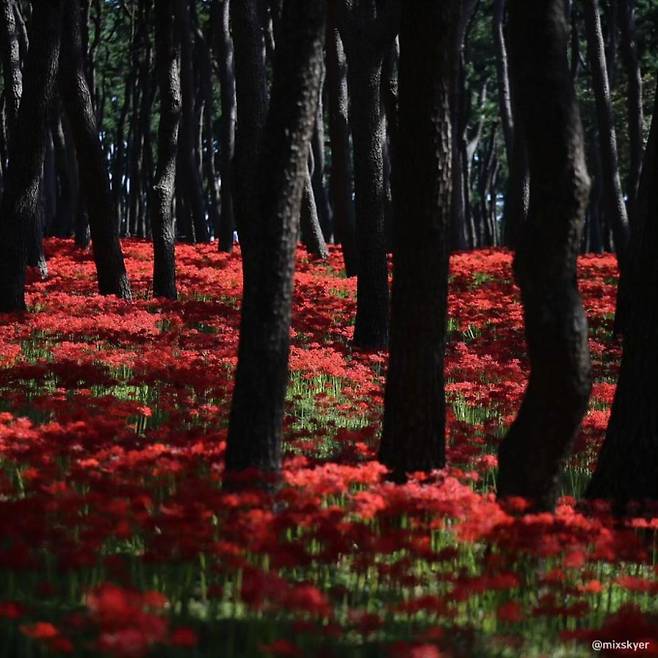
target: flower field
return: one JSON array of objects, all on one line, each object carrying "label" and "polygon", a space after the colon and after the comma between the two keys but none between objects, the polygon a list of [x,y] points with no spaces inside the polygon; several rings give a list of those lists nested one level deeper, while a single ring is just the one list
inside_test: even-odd
[{"label": "flower field", "polygon": [[340,254],[334,249],[328,262],[312,262],[302,251],[298,260],[287,407],[284,481],[277,493],[222,491],[223,454],[238,336],[241,271],[240,254],[218,254],[214,245],[178,246],[179,302],[162,302],[150,297],[151,244],[133,239],[124,243],[135,303],[96,296],[93,260],[66,241],[48,240],[50,278],[29,281],[29,315],[0,317],[0,656],[212,657],[217,658],[305,657],[390,658],[590,656],[592,640],[648,642],[645,651],[612,650],[601,655],[658,655],[658,518],[616,519],[604,505],[577,505],[604,435],[621,351],[612,336],[616,267],[613,256],[586,256],[580,260],[581,288],[589,318],[595,385],[582,433],[565,471],[560,502],[554,515],[501,509],[493,497],[497,445],[520,403],[527,375],[521,307],[511,277],[511,254],[494,249],[453,256],[447,365],[449,469],[394,486],[375,459],[381,416],[385,354],[357,353],[350,348],[356,281],[343,278]]}]

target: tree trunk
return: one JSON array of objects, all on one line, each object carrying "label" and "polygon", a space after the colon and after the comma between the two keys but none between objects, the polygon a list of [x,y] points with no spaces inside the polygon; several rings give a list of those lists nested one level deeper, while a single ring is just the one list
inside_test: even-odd
[{"label": "tree trunk", "polygon": [[151,222],[154,252],[153,291],[154,296],[172,299],[177,298],[175,255],[175,224],[172,209],[176,170],[178,134],[182,103],[178,63],[179,51],[174,32],[173,9],[173,0],[159,0],[156,4],[156,69],[160,94],[160,120],[158,136],[157,168],[150,201]]},{"label": "tree trunk", "polygon": [[219,71],[221,113],[219,142],[220,147],[221,203],[219,237],[219,251],[230,252],[233,246],[233,233],[235,226],[233,191],[235,187],[233,179],[233,159],[235,152],[236,98],[236,84],[234,66],[233,41],[229,29],[230,0],[213,0],[212,11],[212,19],[215,38],[214,43],[215,55],[218,63]]},{"label": "tree trunk", "polygon": [[271,108],[268,115],[254,189],[258,191],[254,231],[259,231],[261,237],[252,253],[254,266],[244,288],[239,353],[226,454],[226,470],[232,474],[253,467],[274,475],[280,469],[283,410],[288,374],[289,334],[293,288],[294,259],[299,229],[299,215],[304,179],[308,170],[307,159],[318,104],[325,30],[326,4],[324,0],[285,0],[280,38],[275,52]]},{"label": "tree trunk", "polygon": [[0,313],[25,310],[25,290],[26,242],[36,220],[40,201],[40,182],[42,175],[47,136],[46,128],[47,114],[55,83],[59,56],[62,3],[58,1],[35,3],[31,24],[30,41],[32,45],[27,54],[23,81],[24,87],[18,111],[15,130],[9,146],[9,159],[0,214]]},{"label": "tree trunk", "polygon": [[608,498],[622,505],[630,501],[658,500],[658,381],[655,376],[658,369],[658,306],[656,293],[658,279],[658,95],[657,91],[651,131],[643,166],[638,196],[635,204],[628,263],[627,278],[630,294],[622,363],[607,433],[587,495],[591,498]]},{"label": "tree trunk", "polygon": [[14,126],[17,119],[19,106],[22,93],[22,78],[19,39],[14,10],[14,0],[0,0],[0,46],[2,50],[2,58],[6,120],[7,124],[7,141],[10,141]]},{"label": "tree trunk", "polygon": [[352,173],[350,154],[350,142],[348,112],[348,95],[346,73],[346,61],[342,42],[336,24],[336,0],[332,0],[329,4],[326,57],[329,132],[331,148],[330,192],[333,208],[333,217],[336,241],[341,244],[346,273],[348,277],[356,276],[358,271],[358,256],[356,248],[355,225],[355,214],[353,198]]},{"label": "tree trunk", "polygon": [[356,220],[356,237],[359,256],[359,269],[357,279],[357,307],[353,342],[356,347],[371,350],[384,349],[388,343],[389,315],[389,293],[384,224],[385,214],[383,155],[385,125],[381,99],[381,79],[383,58],[397,31],[397,19],[393,8],[397,6],[396,0],[389,0],[386,9],[377,11],[375,2],[366,1],[353,6],[343,1],[339,5],[340,29],[347,56],[348,71],[347,76],[350,99],[350,121],[353,141]]},{"label": "tree trunk", "polygon": [[260,145],[268,107],[267,78],[263,29],[257,0],[232,0],[230,5],[231,25],[235,48],[235,63],[237,114],[236,138],[233,177],[234,184],[236,220],[242,250],[244,274],[247,279],[255,262],[251,255],[262,238],[257,227],[257,209],[255,205],[257,190],[254,186],[256,182],[256,166],[259,160]]},{"label": "tree trunk", "polygon": [[605,48],[600,18],[598,0],[585,0],[584,11],[590,64],[596,101],[598,130],[601,151],[602,171],[606,201],[606,208],[608,216],[611,220],[616,250],[621,269],[623,269],[626,248],[629,236],[628,220],[620,180],[616,134],[613,115],[605,53]]},{"label": "tree trunk", "polygon": [[181,79],[182,109],[179,140],[178,157],[177,182],[180,186],[192,219],[195,231],[195,239],[200,242],[209,242],[210,234],[206,219],[202,184],[196,157],[195,140],[195,117],[194,106],[195,92],[193,36],[189,0],[175,0],[175,10],[176,24],[181,43]]},{"label": "tree trunk", "polygon": [[320,223],[316,200],[312,183],[311,175],[307,166],[307,170],[304,177],[302,198],[300,216],[301,232],[302,240],[311,255],[319,259],[326,259],[329,255]]},{"label": "tree trunk", "polygon": [[408,472],[441,468],[445,462],[445,413],[444,356],[447,326],[447,299],[450,238],[452,171],[452,146],[450,105],[453,38],[458,12],[458,0],[438,3],[403,3],[400,33],[399,117],[400,123],[399,156],[395,188],[396,214],[394,225],[394,265],[392,294],[390,354],[385,396],[384,426],[379,458],[391,471],[395,480],[403,480]]},{"label": "tree trunk", "polygon": [[496,61],[498,81],[498,89],[500,116],[502,124],[507,160],[509,165],[513,158],[513,142],[514,126],[512,106],[512,101],[506,40],[505,39],[505,12],[506,0],[494,0],[494,41],[496,52]]},{"label": "tree trunk", "polygon": [[81,192],[89,220],[91,238],[100,294],[105,295],[113,294],[125,299],[131,299],[130,286],[126,272],[123,255],[118,237],[118,221],[110,187],[105,157],[98,134],[96,119],[84,66],[80,26],[80,6],[78,0],[65,0],[59,79],[61,94],[70,122],[78,159]]},{"label": "tree trunk", "polygon": [[[331,209],[325,182],[325,169],[326,165],[325,154],[325,127],[323,95],[321,92],[319,102],[317,116],[312,141],[312,149],[313,171],[310,173],[319,221],[325,241],[331,241],[333,236]],[[323,63],[323,87],[325,77]]]},{"label": "tree trunk", "polygon": [[521,228],[514,266],[523,301],[528,353],[531,370],[528,386],[518,414],[499,450],[498,497],[519,496],[527,498],[539,509],[552,508],[558,491],[558,480],[563,459],[567,456],[586,409],[591,386],[591,370],[587,340],[587,323],[576,283],[576,264],[589,188],[579,110],[567,60],[568,33],[563,0],[509,0],[511,72],[515,80],[515,105],[517,121],[521,123],[527,140],[530,176],[530,203],[528,220]]},{"label": "tree trunk", "polygon": [[[628,85],[627,110],[628,132],[630,147],[630,160],[627,184],[628,206],[632,211],[632,204],[637,194],[641,170],[643,146],[643,107],[642,76],[635,38],[635,23],[634,0],[619,0],[620,4],[619,20],[621,27],[621,52],[622,60],[626,73]],[[630,218],[634,216],[631,211]]]}]

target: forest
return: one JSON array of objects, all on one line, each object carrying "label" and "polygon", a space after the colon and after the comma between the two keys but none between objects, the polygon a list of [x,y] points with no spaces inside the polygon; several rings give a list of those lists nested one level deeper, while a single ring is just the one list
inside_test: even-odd
[{"label": "forest", "polygon": [[584,658],[588,656],[658,656],[658,0],[0,0],[0,658]]}]

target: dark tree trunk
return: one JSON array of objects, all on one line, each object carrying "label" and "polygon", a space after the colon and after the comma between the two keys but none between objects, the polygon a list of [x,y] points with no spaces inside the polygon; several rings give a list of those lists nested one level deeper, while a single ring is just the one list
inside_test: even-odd
[{"label": "dark tree trunk", "polygon": [[312,183],[311,175],[307,167],[304,178],[300,217],[301,231],[302,240],[311,255],[320,259],[326,259],[329,255],[319,219],[316,200]]},{"label": "dark tree trunk", "polygon": [[88,215],[93,252],[97,271],[99,292],[104,295],[114,294],[124,299],[131,299],[131,293],[118,234],[118,221],[111,191],[104,153],[99,139],[95,113],[85,71],[80,28],[80,6],[78,0],[65,0],[59,79],[61,94],[69,120],[78,158],[80,185],[84,204]]},{"label": "dark tree trunk", "polygon": [[447,299],[450,238],[452,172],[452,146],[450,101],[454,32],[458,15],[458,0],[436,3],[403,3],[400,40],[399,114],[400,122],[399,157],[395,181],[394,264],[392,296],[390,357],[386,385],[383,435],[378,459],[391,470],[395,480],[403,480],[408,472],[441,468],[445,462],[445,414],[444,355],[447,325]]},{"label": "dark tree trunk", "polygon": [[[620,180],[616,134],[612,109],[604,43],[599,10],[598,0],[584,0],[584,10],[590,67],[592,72],[593,84],[596,101],[598,130],[601,157],[603,184],[606,203],[606,213],[612,224],[615,246],[621,271],[624,266],[626,248],[629,236],[628,220]],[[611,26],[612,30],[617,26]]]},{"label": "dark tree trunk", "polygon": [[172,299],[177,298],[175,258],[175,224],[172,209],[176,171],[178,133],[182,103],[178,62],[179,50],[174,31],[173,10],[173,0],[159,0],[156,4],[156,67],[160,96],[160,121],[158,135],[157,168],[150,201],[151,222],[154,252],[153,291],[154,296]]},{"label": "dark tree trunk", "polygon": [[233,41],[229,29],[230,0],[214,0],[212,7],[212,20],[215,37],[214,42],[215,55],[218,63],[219,73],[221,110],[220,127],[220,155],[221,201],[219,236],[219,250],[225,252],[231,252],[233,245],[233,233],[235,226],[233,191],[235,187],[233,179],[233,159],[235,151],[236,97],[236,84],[234,66]]},{"label": "dark tree trunk", "polygon": [[52,104],[50,110],[50,126],[53,145],[56,179],[56,212],[52,227],[52,234],[59,237],[69,237],[73,231],[77,196],[77,179],[75,158],[70,157],[71,149],[67,148],[66,139],[61,116],[61,104],[58,97],[57,102]]},{"label": "dark tree trunk", "polygon": [[[635,0],[619,0],[620,4],[619,20],[621,28],[621,38],[620,47],[622,60],[626,73],[628,86],[627,111],[628,130],[630,149],[630,159],[627,186],[627,191],[630,210],[637,194],[641,169],[643,145],[643,106],[642,77],[635,38],[635,17],[634,6]],[[631,221],[633,216],[631,211]]]},{"label": "dark tree trunk", "polygon": [[[331,211],[325,180],[325,133],[323,95],[321,93],[318,108],[316,122],[312,139],[312,151],[313,171],[310,173],[319,221],[325,241],[332,241],[333,231]],[[323,67],[323,87],[325,76]]]},{"label": "dark tree trunk", "polygon": [[356,248],[354,203],[352,196],[353,191],[350,152],[350,140],[348,114],[348,96],[346,72],[346,61],[343,46],[335,21],[336,0],[330,0],[329,5],[329,16],[327,32],[326,62],[329,131],[331,147],[330,193],[332,201],[335,238],[341,245],[347,277],[356,276],[358,271],[358,256]]},{"label": "dark tree trunk", "polygon": [[235,48],[235,63],[237,114],[236,136],[233,178],[234,184],[236,220],[242,250],[244,274],[247,279],[250,275],[251,266],[255,264],[250,252],[257,250],[255,245],[263,239],[257,227],[255,199],[257,195],[255,168],[258,162],[261,141],[268,105],[267,78],[263,29],[257,0],[243,0],[239,2],[232,0],[230,8],[232,30]]},{"label": "dark tree trunk", "polygon": [[385,9],[377,11],[375,0],[353,4],[344,0],[339,0],[340,29],[347,57],[348,70],[347,75],[350,98],[350,121],[353,141],[357,247],[359,255],[359,269],[357,279],[357,307],[354,335],[354,345],[360,348],[374,350],[384,349],[388,343],[389,313],[389,298],[387,264],[384,224],[385,212],[383,151],[385,136],[385,125],[381,99],[381,81],[383,58],[397,31],[397,0],[389,0]]},{"label": "dark tree trunk", "polygon": [[25,310],[25,290],[26,244],[38,215],[40,200],[40,182],[42,175],[47,136],[47,114],[55,83],[59,56],[62,3],[58,1],[35,3],[31,24],[30,41],[32,45],[27,54],[23,83],[24,87],[16,122],[9,148],[9,159],[0,213],[0,313]]},{"label": "dark tree trunk", "polygon": [[189,0],[175,0],[174,8],[177,28],[181,43],[181,80],[182,108],[178,154],[177,182],[180,186],[192,219],[195,231],[195,239],[200,242],[207,242],[211,239],[206,217],[202,183],[196,156],[195,141],[195,115],[194,106],[195,92],[193,35]]},{"label": "dark tree trunk", "polygon": [[586,409],[591,386],[591,371],[587,339],[587,324],[577,287],[576,264],[589,188],[579,110],[567,60],[568,31],[564,13],[564,0],[509,0],[511,72],[516,81],[514,100],[517,120],[522,126],[527,140],[530,176],[530,206],[527,222],[521,227],[514,266],[523,301],[528,352],[531,370],[528,386],[518,414],[499,450],[498,497],[519,496],[527,498],[538,508],[552,508],[558,491],[558,480],[563,459],[567,456]]},{"label": "dark tree trunk", "polygon": [[304,177],[308,170],[307,159],[318,104],[325,31],[326,3],[322,0],[285,0],[280,39],[275,52],[271,108],[268,114],[256,179],[251,189],[258,190],[254,230],[261,234],[251,255],[254,265],[244,289],[238,365],[232,405],[226,457],[226,469],[231,474],[253,467],[274,474],[280,469],[283,410],[288,375],[289,331],[293,290],[294,258],[299,230],[299,216]]},{"label": "dark tree trunk", "polygon": [[7,126],[7,141],[10,141],[13,128],[17,119],[19,106],[22,93],[22,79],[20,49],[18,34],[14,11],[14,0],[1,0],[0,5],[0,47],[2,51],[2,58],[4,89],[5,107]]},{"label": "dark tree trunk", "polygon": [[638,196],[635,204],[628,263],[627,278],[630,294],[622,363],[607,433],[592,480],[587,492],[588,497],[611,499],[622,505],[632,500],[641,501],[645,499],[658,500],[658,378],[658,300],[656,293],[658,282],[658,97],[657,92],[650,137],[644,160]]},{"label": "dark tree trunk", "polygon": [[496,51],[496,61],[498,81],[498,91],[500,115],[503,131],[508,166],[513,158],[513,142],[514,126],[512,106],[512,100],[506,40],[505,35],[505,12],[506,0],[494,0],[494,40]]}]

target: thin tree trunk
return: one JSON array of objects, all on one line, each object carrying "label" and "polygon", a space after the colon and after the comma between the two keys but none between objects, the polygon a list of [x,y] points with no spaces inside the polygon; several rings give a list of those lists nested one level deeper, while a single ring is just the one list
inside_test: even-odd
[{"label": "thin tree trunk", "polygon": [[175,226],[172,206],[176,176],[177,144],[182,102],[181,95],[179,69],[179,47],[174,33],[173,8],[173,0],[159,0],[156,4],[156,67],[160,97],[160,120],[158,136],[157,168],[150,201],[151,222],[154,252],[153,291],[154,296],[176,299]]},{"label": "thin tree trunk", "polygon": [[258,191],[254,230],[261,232],[260,241],[252,246],[253,268],[244,288],[238,365],[232,404],[226,456],[226,470],[231,474],[250,468],[256,468],[275,475],[280,468],[283,409],[288,376],[289,334],[293,288],[294,258],[299,229],[299,214],[305,173],[308,171],[307,158],[318,104],[325,30],[326,3],[322,0],[285,0],[280,39],[275,52],[271,108],[268,115],[254,189]]},{"label": "thin tree trunk", "polygon": [[77,0],[65,0],[59,82],[62,97],[70,122],[78,159],[81,191],[89,220],[91,238],[100,294],[107,295],[113,294],[125,299],[131,299],[131,293],[118,234],[118,221],[112,196],[105,158],[98,134],[95,114],[85,72],[80,27],[80,7]]},{"label": "thin tree trunk", "polygon": [[307,170],[304,177],[300,219],[302,240],[311,255],[320,259],[326,259],[329,255],[320,223],[315,196],[310,173],[307,166]]},{"label": "thin tree trunk", "polygon": [[9,147],[9,161],[0,211],[0,313],[25,310],[25,289],[26,241],[36,219],[40,200],[40,182],[42,175],[47,136],[46,126],[48,109],[55,84],[59,56],[62,1],[54,0],[50,2],[36,3],[33,10],[30,39],[32,45],[27,54],[23,82],[23,92],[17,115],[16,128]]},{"label": "thin tree trunk", "polygon": [[235,188],[233,177],[233,159],[235,152],[236,107],[236,82],[235,77],[233,43],[229,28],[230,0],[213,0],[212,11],[212,20],[215,32],[214,48],[219,70],[221,111],[220,128],[220,154],[221,200],[219,239],[219,251],[230,252],[233,246],[233,233],[235,225],[233,192]]},{"label": "thin tree trunk", "polygon": [[458,0],[438,3],[403,3],[400,36],[399,116],[400,131],[394,231],[394,269],[392,293],[390,354],[385,397],[384,426],[379,458],[391,471],[395,480],[403,480],[409,472],[439,468],[445,464],[445,411],[444,356],[447,327],[447,299],[450,238],[452,171],[452,144],[450,107],[453,37],[458,15]]},{"label": "thin tree trunk", "polygon": [[523,496],[537,508],[552,508],[558,491],[558,480],[563,460],[568,454],[587,407],[591,385],[591,370],[587,340],[587,323],[576,283],[576,265],[590,184],[585,165],[584,142],[577,101],[567,61],[568,32],[564,12],[564,0],[509,0],[511,73],[515,79],[515,105],[517,121],[521,123],[527,140],[530,176],[530,207],[527,221],[521,228],[513,269],[522,294],[530,370],[528,386],[518,414],[499,450],[498,497]]}]

